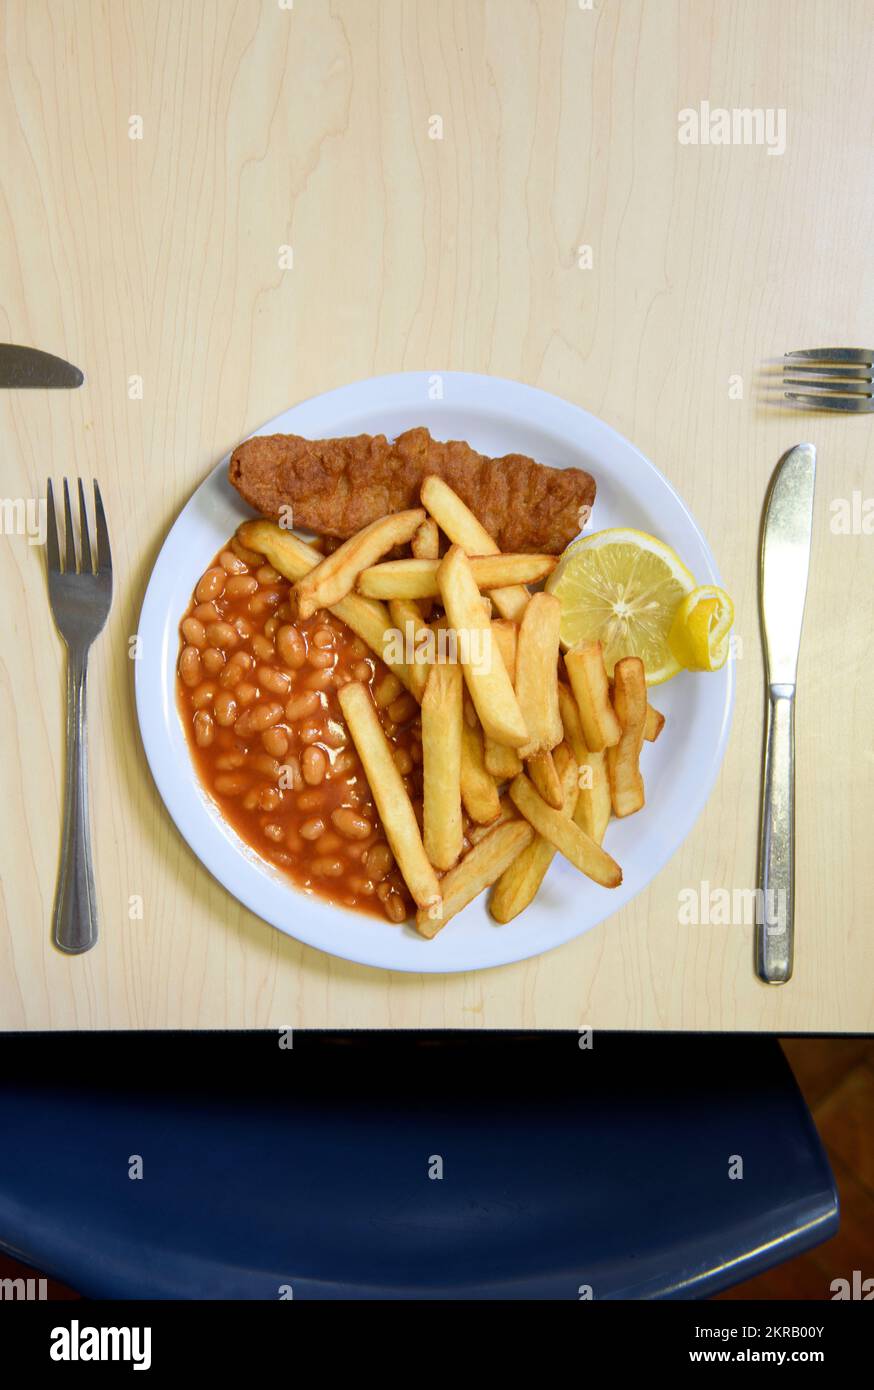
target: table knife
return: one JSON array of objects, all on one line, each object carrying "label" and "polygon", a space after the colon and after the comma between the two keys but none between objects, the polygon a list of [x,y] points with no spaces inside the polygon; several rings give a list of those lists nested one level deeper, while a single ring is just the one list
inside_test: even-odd
[{"label": "table knife", "polygon": [[25,346],[0,343],[0,388],[15,389],[25,388],[50,389],[70,389],[80,387],[85,379],[81,370],[62,359],[46,352]]},{"label": "table knife", "polygon": [[767,699],[759,849],[759,907],[756,926],[756,971],[763,981],[775,984],[786,983],[792,975],[794,946],[794,710],[798,659],[809,571],[817,451],[809,442],[796,445],[782,458],[773,476],[766,501],[762,525],[759,588],[761,622],[766,670]]}]

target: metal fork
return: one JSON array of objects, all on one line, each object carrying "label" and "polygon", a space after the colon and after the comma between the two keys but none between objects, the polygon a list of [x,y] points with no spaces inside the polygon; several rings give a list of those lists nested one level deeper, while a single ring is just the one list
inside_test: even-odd
[{"label": "metal fork", "polygon": [[98,927],[90,841],[86,731],[86,682],[88,654],[92,643],[104,626],[112,599],[112,574],[109,536],[98,482],[93,483],[96,527],[96,569],[92,555],[82,479],[78,480],[80,527],[80,558],[78,566],[68,482],[63,480],[65,523],[65,562],[60,555],[52,481],[47,486],[47,562],[49,597],[55,624],[67,647],[66,770],[62,851],[53,912],[52,934],[55,945],[67,953],[82,953],[97,943]]},{"label": "metal fork", "polygon": [[[786,353],[783,386],[798,386],[814,388],[805,393],[784,390],[784,397],[796,403],[847,413],[867,413],[874,410],[874,350],[837,348],[812,349]],[[799,373],[795,377],[786,373]]]}]

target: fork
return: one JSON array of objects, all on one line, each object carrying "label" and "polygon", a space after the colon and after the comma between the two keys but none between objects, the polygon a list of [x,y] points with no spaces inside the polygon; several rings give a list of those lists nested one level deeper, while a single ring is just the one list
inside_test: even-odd
[{"label": "fork", "polygon": [[52,481],[47,486],[47,569],[50,606],[58,630],[67,647],[66,736],[66,767],[62,851],[53,912],[52,933],[56,947],[74,955],[89,950],[97,942],[98,926],[90,841],[86,731],[86,680],[88,655],[92,643],[104,626],[112,599],[112,574],[109,536],[98,482],[93,483],[96,530],[96,568],[92,555],[83,483],[78,479],[80,534],[80,558],[78,566],[68,481],[63,479],[65,556],[61,562]]},{"label": "fork", "polygon": [[[837,348],[812,349],[785,353],[784,378],[782,385],[814,388],[806,393],[784,390],[784,398],[798,403],[846,413],[867,413],[874,410],[874,350]],[[796,376],[786,375],[793,372],[800,374]]]}]

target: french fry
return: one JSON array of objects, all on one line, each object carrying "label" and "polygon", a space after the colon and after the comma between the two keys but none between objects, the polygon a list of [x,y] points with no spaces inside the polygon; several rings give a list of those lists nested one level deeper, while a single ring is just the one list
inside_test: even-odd
[{"label": "french fry", "polygon": [[562,795],[561,784],[551,752],[542,751],[531,755],[525,761],[526,771],[539,793],[548,804],[557,810],[562,807]]},{"label": "french fry", "polygon": [[467,719],[462,719],[461,794],[464,807],[470,819],[480,824],[491,824],[500,814],[500,799],[495,782],[486,769],[484,761],[482,733],[477,720],[473,728]]},{"label": "french fry", "polygon": [[[495,920],[503,924],[511,920],[527,907],[534,898],[556,853],[555,846],[536,833],[534,839],[508,867],[495,885],[489,904],[489,912]],[[562,793],[562,811],[565,816],[573,816],[578,793],[576,759],[565,743],[556,748],[555,761],[558,766]]]},{"label": "french fry", "polygon": [[[484,757],[486,768],[498,783],[509,781],[522,770],[522,762],[516,751],[485,736],[484,741]],[[515,684],[515,667],[518,626],[513,621],[505,619],[497,619],[492,621],[491,629],[493,642],[497,643],[506,667],[510,682]]]},{"label": "french fry", "polygon": [[607,762],[613,810],[616,817],[625,817],[641,809],[645,803],[644,786],[639,767],[639,758],[642,746],[646,721],[647,697],[644,665],[639,657],[626,657],[617,662],[614,671],[614,697],[616,714],[622,730],[619,743],[607,749]]},{"label": "french fry", "polygon": [[475,824],[468,829],[467,838],[471,845],[476,844],[498,826],[505,823],[509,820],[519,819],[518,812],[508,796],[502,796],[500,802],[500,813],[497,819],[488,825]]},{"label": "french fry", "polygon": [[[437,598],[440,593],[437,577],[439,559],[406,558],[377,564],[363,570],[358,576],[357,591],[366,596],[387,600],[394,598],[421,600]],[[549,555],[497,554],[492,556],[469,556],[474,578],[480,590],[491,590],[516,583],[534,583],[546,577],[555,567],[558,558]]]},{"label": "french fry", "polygon": [[648,703],[646,714],[646,719],[644,731],[644,738],[648,741],[653,742],[657,739],[663,728],[665,723],[665,716]]},{"label": "french fry", "polygon": [[521,819],[514,819],[493,829],[477,844],[472,847],[460,862],[441,879],[442,902],[431,908],[420,908],[416,916],[416,928],[422,936],[433,938],[447,922],[497,879],[506,868],[529,844],[533,836],[531,826]]},{"label": "french fry", "polygon": [[338,697],[341,708],[365,772],[389,846],[415,903],[423,911],[440,911],[441,891],[436,874],[426,854],[414,811],[367,687],[359,682],[351,682],[339,688]]},{"label": "french fry", "polygon": [[424,847],[429,860],[439,871],[451,868],[458,859],[463,847],[463,828],[461,806],[463,699],[463,676],[459,665],[435,665],[430,668],[422,702],[422,734],[424,801],[423,805]]},{"label": "french fry", "polygon": [[572,750],[577,764],[579,793],[573,817],[578,826],[597,843],[601,844],[613,810],[605,752],[590,752],[585,744],[578,707],[569,689],[560,682],[559,689],[559,701],[565,737]]},{"label": "french fry", "polygon": [[605,887],[618,887],[622,880],[622,872],[618,864],[569,817],[546,804],[524,773],[515,778],[509,789],[510,796],[522,816],[530,823],[534,830],[546,839],[586,876]]},{"label": "french fry", "polygon": [[[405,634],[410,630],[414,648],[421,632],[427,634],[427,625],[417,604],[406,599],[396,599],[389,602],[389,611],[392,622],[397,629]],[[406,665],[408,676],[408,687],[417,700],[421,703],[428,675],[428,667],[426,662],[413,660]]]},{"label": "french fry", "polygon": [[485,732],[497,742],[516,748],[527,742],[528,732],[497,643],[492,641],[490,621],[485,616],[481,598],[471,572],[469,560],[459,545],[453,544],[442,561],[437,575],[446,613],[462,644],[461,657],[467,686]]},{"label": "french fry", "polygon": [[[422,483],[420,494],[422,504],[453,543],[460,546],[468,555],[481,556],[499,554],[499,549],[493,539],[458,495],[439,477],[430,474]],[[493,591],[492,597],[499,612],[505,618],[519,620],[531,596],[524,587],[516,585]]]},{"label": "french fry", "polygon": [[300,620],[309,617],[321,607],[329,607],[341,600],[354,589],[361,571],[371,566],[383,555],[395,546],[409,541],[425,517],[424,509],[416,508],[387,515],[373,522],[348,539],[299,581],[291,594]]},{"label": "french fry", "polygon": [[[244,546],[263,555],[276,570],[291,582],[297,582],[320,563],[320,553],[291,532],[265,520],[245,522],[238,528],[237,535]],[[351,593],[336,604],[330,605],[330,611],[345,622],[397,676],[410,691],[414,693],[410,672],[406,664],[389,661],[386,654],[388,641],[395,629],[388,610],[382,603]]]},{"label": "french fry", "polygon": [[439,529],[432,517],[426,517],[412,537],[411,548],[413,556],[417,558],[436,560],[439,556]]},{"label": "french fry", "polygon": [[601,751],[618,743],[621,733],[621,727],[610,702],[608,681],[600,642],[582,641],[565,654],[565,665],[579,710],[585,742],[590,751]]}]

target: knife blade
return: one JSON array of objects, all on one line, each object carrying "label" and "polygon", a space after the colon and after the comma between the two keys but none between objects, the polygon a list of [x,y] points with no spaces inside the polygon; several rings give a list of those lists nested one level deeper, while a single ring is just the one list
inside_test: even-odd
[{"label": "knife blade", "polygon": [[0,344],[0,388],[11,389],[75,389],[83,384],[84,376],[80,369],[58,357],[40,350],[25,346],[10,344]]},{"label": "knife blade", "polygon": [[786,983],[792,976],[794,952],[794,714],[798,661],[809,572],[817,451],[811,443],[802,443],[785,454],[773,476],[766,499],[761,536],[759,597],[766,670],[767,698],[759,846],[759,899],[756,929],[756,967],[759,977],[767,983]]}]

